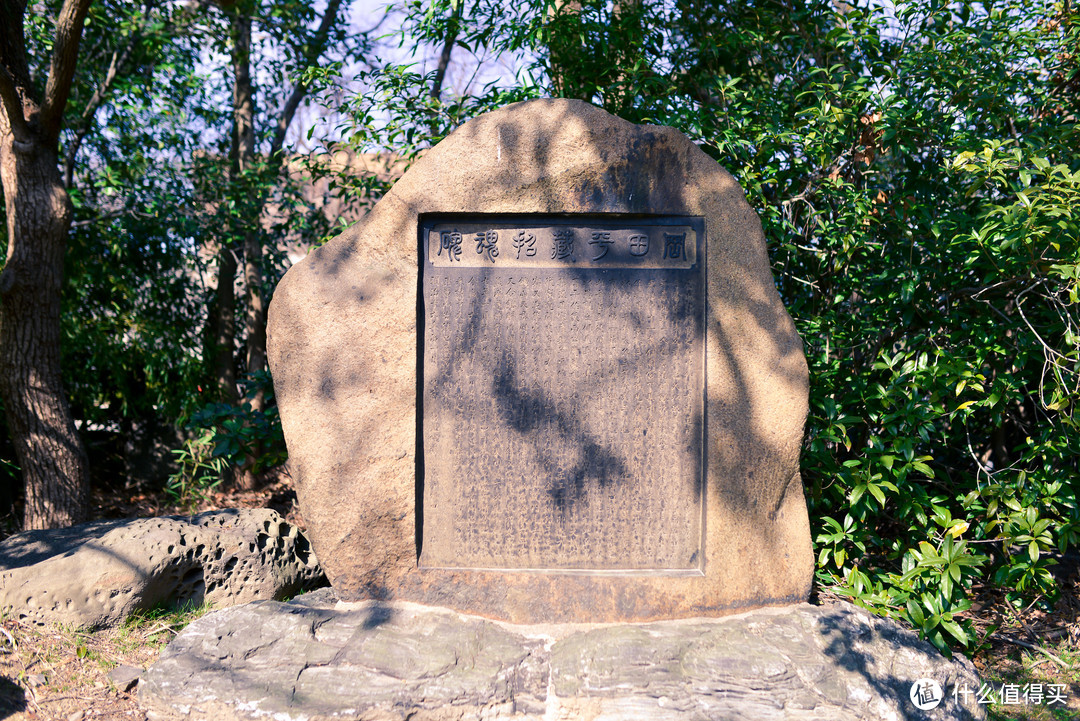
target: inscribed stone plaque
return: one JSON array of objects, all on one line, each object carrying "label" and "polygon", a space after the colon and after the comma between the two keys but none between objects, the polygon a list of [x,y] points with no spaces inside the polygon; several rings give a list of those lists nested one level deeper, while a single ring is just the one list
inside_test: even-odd
[{"label": "inscribed stone plaque", "polygon": [[703,218],[594,215],[458,216],[423,216],[419,224],[423,295],[423,490],[421,567],[583,572],[700,574],[703,563],[704,231]]}]

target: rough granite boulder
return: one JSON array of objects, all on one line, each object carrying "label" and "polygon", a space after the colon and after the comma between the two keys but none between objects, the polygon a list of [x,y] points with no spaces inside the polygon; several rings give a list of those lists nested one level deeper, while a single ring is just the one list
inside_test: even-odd
[{"label": "rough granite boulder", "polygon": [[[578,100],[550,99],[513,104],[467,122],[426,153],[361,221],[293,266],[275,290],[268,317],[268,357],[299,500],[315,549],[333,587],[350,599],[395,599],[441,606],[513,622],[640,621],[736,613],[747,608],[805,602],[811,586],[814,559],[798,461],[808,403],[808,373],[802,343],[776,289],[759,220],[734,178],[674,128],[632,124]],[[683,573],[527,573],[437,564],[419,567],[424,513],[422,507],[425,431],[418,423],[418,222],[431,214],[584,216],[614,218],[666,216],[700,219],[705,227],[705,429],[700,568]],[[549,416],[529,421],[575,425],[583,419]],[[605,447],[597,449],[615,458],[626,449]],[[633,308],[619,308],[627,323],[635,321]],[[561,382],[555,375],[534,381],[549,385]],[[601,437],[597,430],[584,427],[580,436]],[[462,293],[452,303],[469,301]]]},{"label": "rough granite boulder", "polygon": [[[693,619],[642,624],[514,626],[409,603],[339,602],[328,588],[286,603],[262,602],[211,613],[188,626],[143,676],[137,693],[150,718],[157,721],[208,719],[234,721],[272,718],[278,721],[403,721],[514,719],[712,721],[897,721],[901,719],[983,719],[986,714],[973,695],[953,694],[953,689],[979,689],[979,679],[967,658],[944,659],[933,647],[899,625],[846,604],[763,609],[717,619]],[[917,711],[910,699],[911,687],[923,677],[937,681],[945,693],[939,708]]]},{"label": "rough granite boulder", "polygon": [[266,599],[281,599],[324,584],[323,574],[304,534],[267,508],[204,512],[197,515],[94,522],[63,529],[23,532],[0,542],[0,612],[92,628],[116,625],[137,609],[207,602],[220,607]]}]

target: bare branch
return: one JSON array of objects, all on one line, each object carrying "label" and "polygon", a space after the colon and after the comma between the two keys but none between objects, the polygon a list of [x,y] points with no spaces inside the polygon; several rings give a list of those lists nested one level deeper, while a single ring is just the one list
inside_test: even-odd
[{"label": "bare branch", "polygon": [[1038,645],[1029,643],[1001,633],[994,632],[989,636],[1025,648],[1036,651],[1043,654],[1052,661],[1065,669],[1072,669],[1074,666],[1066,662],[1043,647]]},{"label": "bare branch", "polygon": [[147,219],[151,217],[150,214],[134,212],[126,209],[119,209],[100,213],[94,217],[72,222],[71,227],[82,227],[91,226],[121,217],[127,217],[132,216]]},{"label": "bare branch", "polygon": [[65,0],[57,20],[56,33],[50,69],[40,116],[42,139],[48,146],[54,146],[58,139],[62,117],[70,91],[75,70],[82,33],[91,0]]},{"label": "bare branch", "polygon": [[[278,155],[283,145],[287,131],[291,124],[297,110],[305,97],[309,89],[304,81],[300,81],[294,88],[284,107],[276,125],[275,132],[271,142],[270,155],[271,160]],[[330,31],[337,17],[342,0],[330,0],[322,19],[308,47],[304,57],[305,65],[309,66],[316,62],[325,49]]]},{"label": "bare branch", "polygon": [[300,82],[294,88],[287,101],[278,120],[272,140],[269,157],[274,158],[281,150],[288,129],[294,117],[308,90],[306,83]]},{"label": "bare branch", "polygon": [[359,36],[367,36],[379,29],[391,15],[392,8],[389,4],[385,9],[385,11],[382,16],[375,25],[368,29],[359,31]]}]

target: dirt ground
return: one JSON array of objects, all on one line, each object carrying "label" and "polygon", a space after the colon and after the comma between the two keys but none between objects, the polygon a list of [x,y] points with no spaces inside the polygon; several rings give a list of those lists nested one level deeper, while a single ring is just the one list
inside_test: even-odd
[{"label": "dirt ground", "polygon": [[[151,614],[136,617],[120,628],[90,633],[76,629],[42,626],[9,618],[0,618],[0,719],[75,721],[87,719],[147,719],[136,700],[134,688],[127,688],[118,668],[146,669],[182,627],[207,609]],[[1063,560],[1059,578],[1061,595],[1050,610],[1036,603],[1024,609],[1015,609],[1001,598],[988,593],[980,595],[970,614],[985,644],[973,660],[994,702],[988,706],[990,718],[1013,721],[1059,721],[1080,718],[1080,558]],[[216,493],[182,506],[135,490],[126,496],[113,490],[98,497],[95,516],[101,518],[178,514],[219,508],[273,507],[291,522],[303,526],[287,476],[269,476],[258,491],[239,493]],[[1003,693],[1033,693],[1038,688],[1043,696],[1038,703],[1000,703]],[[1062,698],[1065,703],[1049,702],[1051,698]],[[822,594],[821,602],[829,602],[828,594]]]},{"label": "dirt ground", "polygon": [[69,629],[42,627],[11,620],[0,622],[0,703],[0,719],[19,721],[34,719],[81,721],[85,719],[124,719],[141,720],[147,718],[136,702],[134,693],[110,678],[110,672],[119,667],[127,666],[141,669],[150,665],[176,632],[174,623],[142,619],[121,629],[91,633],[80,633]]},{"label": "dirt ground", "polygon": [[[994,703],[989,705],[989,719],[1016,721],[1074,720],[1080,717],[1080,586],[1071,563],[1062,563],[1068,575],[1060,580],[1060,596],[1051,610],[1039,608],[1038,602],[1020,610],[999,598],[982,599],[987,605],[974,607],[971,616],[987,646],[973,658],[981,679]],[[1025,693],[1030,694],[1025,702]]]}]

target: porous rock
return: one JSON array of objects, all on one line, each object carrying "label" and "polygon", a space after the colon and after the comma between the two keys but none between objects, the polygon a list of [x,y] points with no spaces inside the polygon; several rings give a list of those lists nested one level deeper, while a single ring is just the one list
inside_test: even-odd
[{"label": "porous rock", "polygon": [[205,512],[191,517],[178,516],[95,522],[63,529],[31,531],[18,534],[0,543],[0,611],[21,617],[96,628],[118,624],[135,610],[207,602],[220,607],[263,599],[280,599],[324,584],[323,574],[304,534],[271,509],[243,509]]},{"label": "porous rock", "polygon": [[[218,721],[272,718],[276,721],[498,719],[661,719],[667,721],[742,719],[757,721],[896,721],[900,719],[983,719],[986,715],[973,696],[952,695],[952,688],[978,689],[979,681],[971,662],[959,657],[949,661],[910,631],[847,604],[771,608],[715,619],[693,619],[642,624],[517,626],[403,602],[340,602],[328,588],[288,603],[260,602],[212,613],[187,626],[144,675],[137,693],[152,720],[213,718]],[[911,686],[922,678],[936,679],[945,693],[937,709],[919,712],[910,701]]]},{"label": "porous rock", "polygon": [[[268,317],[268,357],[300,504],[315,548],[334,588],[352,599],[389,598],[442,606],[512,622],[641,621],[734,613],[753,607],[801,602],[809,596],[814,561],[798,460],[808,403],[808,371],[800,339],[776,289],[759,220],[736,181],[687,137],[673,128],[633,124],[580,101],[551,98],[510,105],[465,123],[426,153],[364,219],[293,266],[275,290]],[[417,355],[418,221],[424,214],[532,214],[696,217],[705,220],[706,379],[702,572],[673,574],[548,574],[417,566],[423,512],[418,508],[417,405]]]}]

